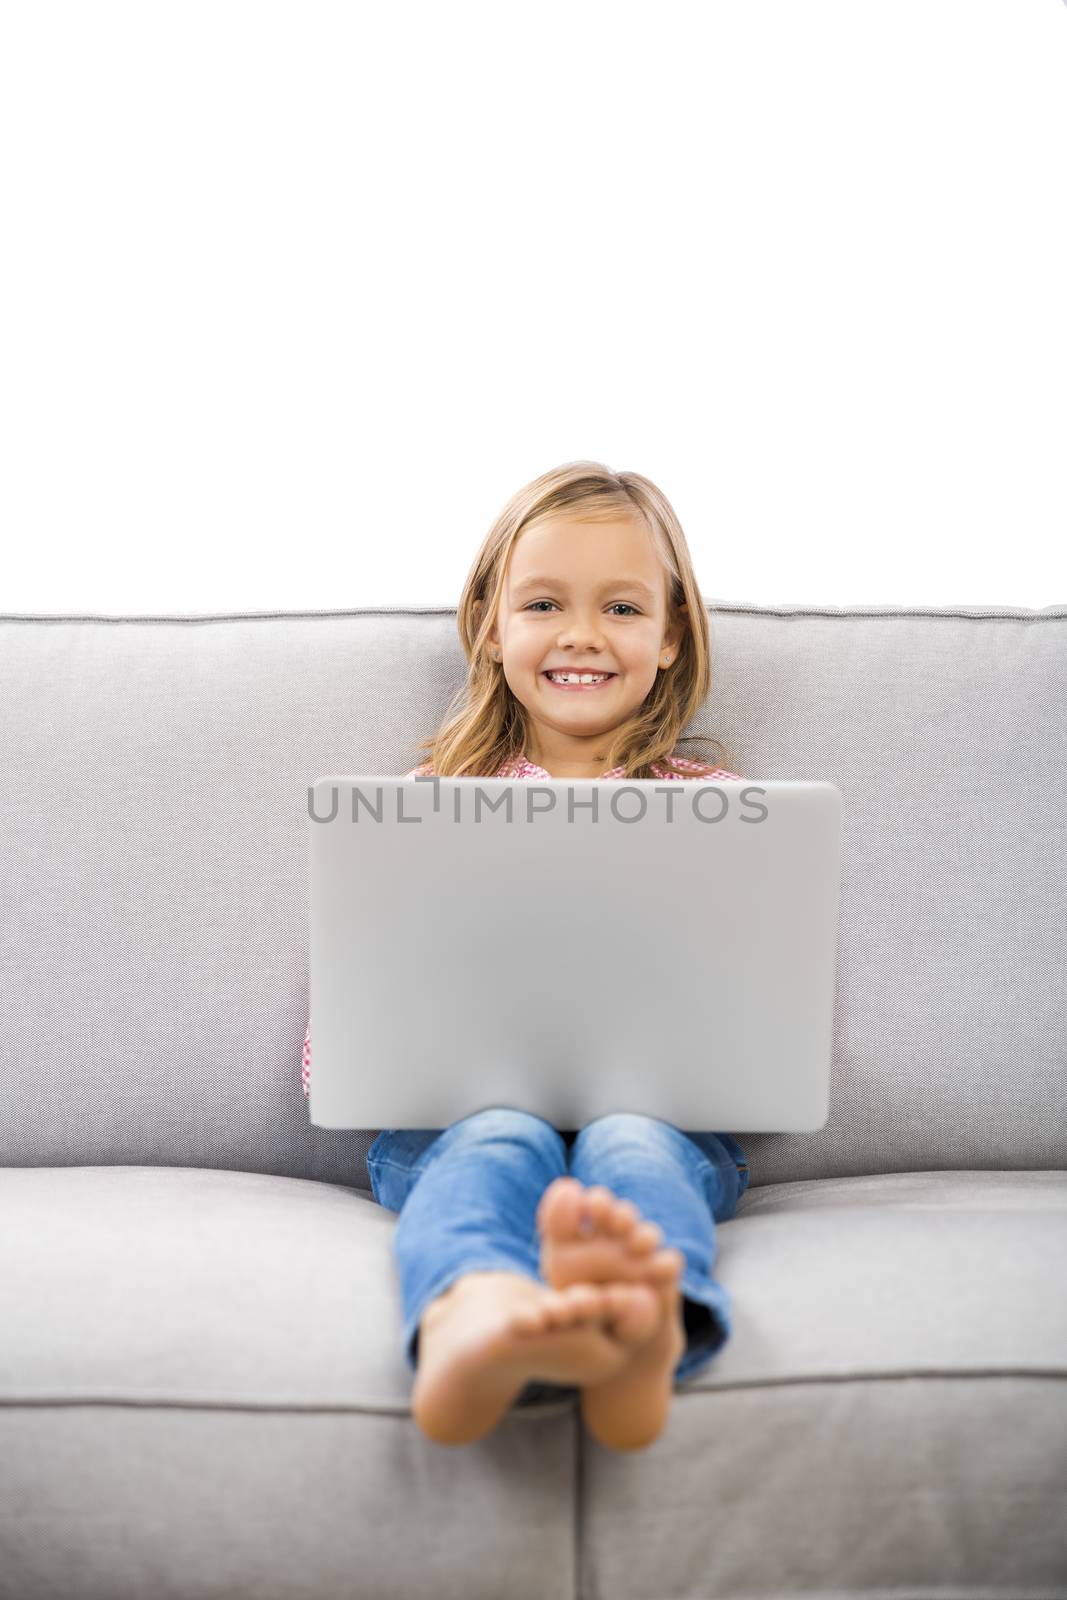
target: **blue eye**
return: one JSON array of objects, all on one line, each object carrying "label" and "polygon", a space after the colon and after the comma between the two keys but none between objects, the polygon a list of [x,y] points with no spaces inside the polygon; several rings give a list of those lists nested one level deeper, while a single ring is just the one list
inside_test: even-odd
[{"label": "blue eye", "polygon": [[[628,612],[635,614],[639,614],[637,608],[627,603],[621,602],[613,603],[611,609],[614,610],[621,606]],[[524,609],[529,610],[542,605],[553,605],[556,603],[543,600],[528,604]]]}]

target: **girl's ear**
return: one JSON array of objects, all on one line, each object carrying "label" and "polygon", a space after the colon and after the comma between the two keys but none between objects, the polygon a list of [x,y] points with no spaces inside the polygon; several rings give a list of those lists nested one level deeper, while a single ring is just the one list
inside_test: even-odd
[{"label": "girl's ear", "polygon": [[[686,617],[688,608],[686,602],[681,602],[675,608],[674,622],[677,626],[677,635],[672,639],[675,646],[679,646],[686,630]],[[670,633],[674,634],[673,627]]]}]

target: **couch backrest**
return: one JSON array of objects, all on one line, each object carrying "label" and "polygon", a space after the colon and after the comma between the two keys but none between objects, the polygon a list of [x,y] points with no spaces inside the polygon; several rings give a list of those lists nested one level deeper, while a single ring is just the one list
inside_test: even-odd
[{"label": "couch backrest", "polygon": [[[340,612],[156,617],[0,617],[0,837],[4,861],[0,958],[0,1163],[7,1165],[128,1164],[202,1166],[285,1174],[367,1186],[363,1156],[375,1131],[343,1133],[311,1127],[298,1069],[307,1016],[308,786],[325,773],[404,772],[413,766],[466,672],[452,608],[392,608]],[[830,1124],[815,1135],[737,1135],[752,1160],[752,1184],[896,1170],[1067,1167],[1065,954],[1067,921],[1067,609],[824,609],[711,602],[713,693],[691,731],[723,739],[725,765],[749,778],[828,778],[842,791],[844,842]],[[694,1029],[715,1040],[694,996]]]}]

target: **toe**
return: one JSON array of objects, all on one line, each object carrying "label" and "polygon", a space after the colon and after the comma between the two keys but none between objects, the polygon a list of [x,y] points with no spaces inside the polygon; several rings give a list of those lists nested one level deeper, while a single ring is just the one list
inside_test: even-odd
[{"label": "toe", "polygon": [[646,1221],[641,1223],[635,1228],[630,1241],[630,1247],[642,1254],[652,1250],[662,1242],[663,1232],[658,1224]]},{"label": "toe", "polygon": [[585,1190],[584,1200],[586,1210],[592,1219],[595,1230],[600,1232],[604,1227],[606,1219],[616,1200],[611,1190],[601,1185],[595,1185]]},{"label": "toe", "polygon": [[574,1320],[575,1304],[566,1291],[550,1291],[543,1304],[546,1327],[561,1328],[569,1326]]},{"label": "toe", "polygon": [[604,1297],[593,1284],[582,1283],[570,1286],[563,1292],[569,1311],[576,1320],[586,1321],[600,1315],[604,1308]]},{"label": "toe", "polygon": [[686,1261],[683,1252],[676,1248],[670,1247],[657,1251],[649,1263],[649,1269],[658,1280],[668,1280],[682,1273],[685,1269]]},{"label": "toe", "polygon": [[617,1199],[611,1207],[606,1220],[606,1230],[613,1238],[626,1239],[634,1230],[641,1220],[640,1212],[631,1200]]},{"label": "toe", "polygon": [[577,1180],[567,1177],[555,1179],[546,1189],[537,1208],[536,1218],[539,1231],[560,1240],[571,1239],[578,1235],[580,1221],[585,1207],[585,1189]]}]

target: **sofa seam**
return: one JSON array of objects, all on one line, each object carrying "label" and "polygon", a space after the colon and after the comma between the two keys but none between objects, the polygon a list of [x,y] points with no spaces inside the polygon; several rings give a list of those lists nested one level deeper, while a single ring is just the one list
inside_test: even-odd
[{"label": "sofa seam", "polygon": [[[457,606],[420,605],[382,606],[339,610],[273,610],[230,613],[176,613],[122,614],[92,613],[0,613],[0,622],[87,623],[127,624],[132,623],[169,623],[192,625],[251,620],[323,620],[381,616],[458,616]],[[1067,605],[1041,608],[1011,607],[856,607],[778,606],[752,603],[705,600],[705,609],[712,613],[791,618],[818,617],[847,620],[916,618],[1048,622],[1067,618]]]},{"label": "sofa seam", "polygon": [[[702,1386],[693,1381],[698,1375],[673,1386],[673,1401],[695,1396],[716,1397],[723,1394],[757,1390],[851,1384],[885,1384],[928,1379],[939,1381],[970,1381],[977,1378],[1000,1380],[1007,1378],[1067,1380],[1067,1366],[1056,1368],[979,1367],[962,1369],[910,1368],[899,1372],[858,1372],[728,1381]],[[304,1412],[411,1417],[411,1405],[380,1406],[332,1401],[277,1401],[139,1398],[83,1395],[66,1397],[0,1397],[0,1410],[31,1409],[64,1409],[89,1405],[164,1410],[225,1411],[287,1414]],[[546,1406],[574,1407],[575,1401],[571,1396],[545,1402]],[[511,1410],[508,1415],[523,1415],[537,1408],[527,1406]]]}]

